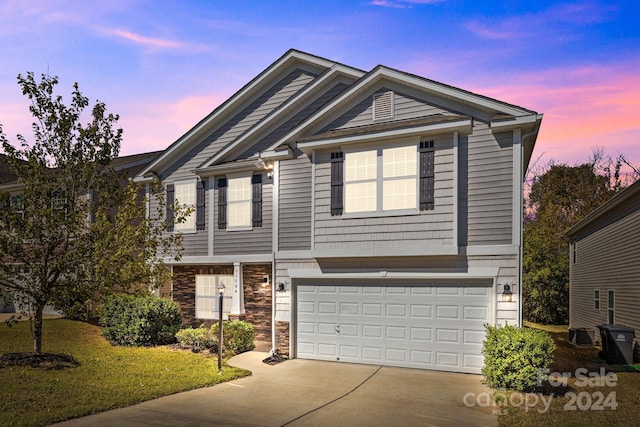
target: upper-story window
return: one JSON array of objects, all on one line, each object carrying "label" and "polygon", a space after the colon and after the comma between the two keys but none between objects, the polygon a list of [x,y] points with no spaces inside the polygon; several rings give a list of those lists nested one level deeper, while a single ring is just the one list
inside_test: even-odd
[{"label": "upper-story window", "polygon": [[368,212],[379,212],[417,208],[417,189],[418,185],[417,176],[417,149],[415,145],[345,153],[345,213]]},{"label": "upper-story window", "polygon": [[421,141],[419,145],[413,144],[378,148],[374,149],[331,153],[331,215],[369,213],[381,213],[424,210],[432,210],[434,206],[434,154],[433,141]]},{"label": "upper-story window", "polygon": [[20,193],[20,195],[11,196],[10,201],[10,206],[13,211],[19,216],[23,218],[24,218],[24,202],[23,197]]},{"label": "upper-story window", "polygon": [[[207,182],[204,178],[196,181],[191,180],[173,183],[166,185],[166,211],[167,231],[171,232],[176,231],[180,232],[201,230],[205,230],[205,195],[207,186]],[[174,208],[186,209],[190,208],[191,212],[185,216],[185,222],[175,223],[175,215]]]},{"label": "upper-story window", "polygon": [[217,179],[218,203],[218,228],[232,231],[245,230],[249,230],[253,227],[262,227],[262,173],[258,173],[251,175],[237,175]]},{"label": "upper-story window", "polygon": [[228,180],[228,228],[251,227],[251,176],[230,178]]},{"label": "upper-story window", "polygon": [[191,231],[195,230],[196,214],[195,216],[196,198],[196,184],[193,180],[188,182],[175,183],[175,197],[174,206],[184,210],[191,209],[191,212],[185,216],[184,222],[175,223],[175,231]]}]

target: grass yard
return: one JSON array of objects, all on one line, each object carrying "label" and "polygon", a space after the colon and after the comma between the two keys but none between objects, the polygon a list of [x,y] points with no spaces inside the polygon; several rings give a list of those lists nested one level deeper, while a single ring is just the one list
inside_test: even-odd
[{"label": "grass yard", "polygon": [[[111,346],[101,335],[99,328],[90,324],[62,319],[44,320],[43,352],[69,354],[79,362],[80,366],[56,370],[18,366],[0,367],[0,425],[23,426],[38,426],[132,404],[169,394],[212,385],[249,375],[249,371],[227,366],[223,366],[223,375],[217,373],[217,359],[180,350],[173,350],[166,347],[142,348],[120,347]],[[28,322],[19,322],[10,328],[0,323],[0,353],[27,352],[33,350]]]},{"label": "grass yard", "polygon": [[[550,368],[551,372],[567,372],[572,375],[567,382],[567,388],[557,387],[549,387],[549,391],[555,394],[547,411],[544,410],[544,404],[540,403],[526,412],[525,405],[519,406],[521,396],[514,397],[513,401],[516,405],[506,405],[506,412],[499,417],[499,425],[504,426],[623,426],[638,425],[640,421],[640,373],[633,369],[638,367],[609,366],[598,358],[598,348],[574,347],[569,344],[567,327],[527,324],[526,326],[542,329],[550,333],[558,347],[554,354],[554,361]],[[600,368],[605,368],[606,372],[614,372],[617,377],[616,385],[606,384],[603,380],[596,382],[595,376],[591,379],[575,379],[575,373],[578,368],[584,368],[590,373],[600,373]],[[536,400],[533,396],[529,396],[531,404]],[[549,398],[550,394],[546,394],[545,399]]]}]

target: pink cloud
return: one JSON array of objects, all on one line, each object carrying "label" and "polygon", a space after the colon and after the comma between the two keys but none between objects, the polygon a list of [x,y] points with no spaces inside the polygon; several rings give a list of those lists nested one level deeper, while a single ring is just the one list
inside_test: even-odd
[{"label": "pink cloud", "polygon": [[178,41],[167,39],[149,37],[121,29],[106,29],[102,31],[107,34],[115,36],[119,38],[149,47],[169,49],[179,49],[184,47],[184,44]]},{"label": "pink cloud", "polygon": [[375,6],[387,7],[396,8],[410,8],[414,5],[435,4],[443,2],[447,0],[373,0],[368,4]]},{"label": "pink cloud", "polygon": [[535,74],[523,75],[509,85],[478,89],[477,92],[544,113],[544,117],[536,149],[537,153],[546,152],[545,156],[561,161],[587,161],[592,148],[602,146],[609,155],[625,154],[636,164],[640,164],[640,152],[638,148],[640,140],[640,76],[635,71],[640,64],[636,63],[627,63],[614,66],[592,66],[575,69],[558,69],[539,72]]},{"label": "pink cloud", "polygon": [[[163,149],[167,147],[195,125],[229,97],[229,93],[211,94],[189,96],[176,100],[128,104],[120,114],[121,119],[119,124],[124,130],[124,134],[121,152],[125,154],[130,154]],[[114,106],[114,110],[118,109],[122,106]]]}]

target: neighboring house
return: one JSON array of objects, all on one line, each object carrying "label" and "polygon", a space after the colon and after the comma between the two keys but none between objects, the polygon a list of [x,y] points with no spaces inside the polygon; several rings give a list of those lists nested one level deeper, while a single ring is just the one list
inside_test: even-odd
[{"label": "neighboring house", "polygon": [[170,224],[168,232],[183,232],[185,252],[179,262],[171,261],[174,279],[163,291],[181,304],[186,322],[197,325],[218,319],[217,284],[225,284],[224,318],[243,318],[255,326],[257,340],[270,341],[274,351],[293,357],[479,373],[483,362],[481,352],[485,324],[521,324],[521,275],[522,181],[533,150],[542,116],[536,112],[380,65],[367,72],[303,52],[290,50],[176,141],[134,179],[147,183],[159,177],[166,185],[168,201],[196,208],[186,223]]},{"label": "neighboring house", "polygon": [[586,217],[567,232],[570,242],[570,295],[569,328],[587,330],[587,336],[596,342],[601,341],[597,325],[604,324],[624,325],[635,329],[637,335],[640,330],[640,313],[638,309],[640,300],[640,180],[625,189]]},{"label": "neighboring house", "polygon": [[[126,181],[134,176],[141,170],[154,158],[162,152],[151,152],[119,157],[112,160],[110,167],[119,172],[123,180],[123,185],[126,185]],[[20,195],[23,189],[23,184],[18,182],[16,174],[12,171],[7,162],[5,154],[0,154],[0,193],[11,193],[11,204],[8,208],[15,208],[21,199]],[[20,311],[20,307],[16,307],[12,302],[4,301],[0,298],[0,312],[15,312]],[[48,305],[45,309],[45,314],[60,314]],[[88,197],[91,197],[90,192],[88,192]],[[2,289],[0,286],[0,294]]]}]

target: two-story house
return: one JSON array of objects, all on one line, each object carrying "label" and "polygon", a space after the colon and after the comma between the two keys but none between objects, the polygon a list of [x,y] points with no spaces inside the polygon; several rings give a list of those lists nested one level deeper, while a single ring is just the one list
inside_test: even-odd
[{"label": "two-story house", "polygon": [[167,209],[168,233],[183,233],[185,252],[179,263],[169,259],[175,277],[164,291],[181,303],[186,321],[195,325],[218,319],[217,284],[225,284],[223,315],[245,319],[255,326],[257,339],[270,341],[273,349],[292,357],[410,367],[463,372],[479,372],[483,362],[481,351],[485,324],[521,324],[522,181],[533,150],[542,116],[536,112],[381,65],[368,72],[303,52],[290,50],[166,149],[135,178],[139,183],[160,178],[165,184],[168,201],[195,208],[185,222],[172,224],[172,211]]}]

